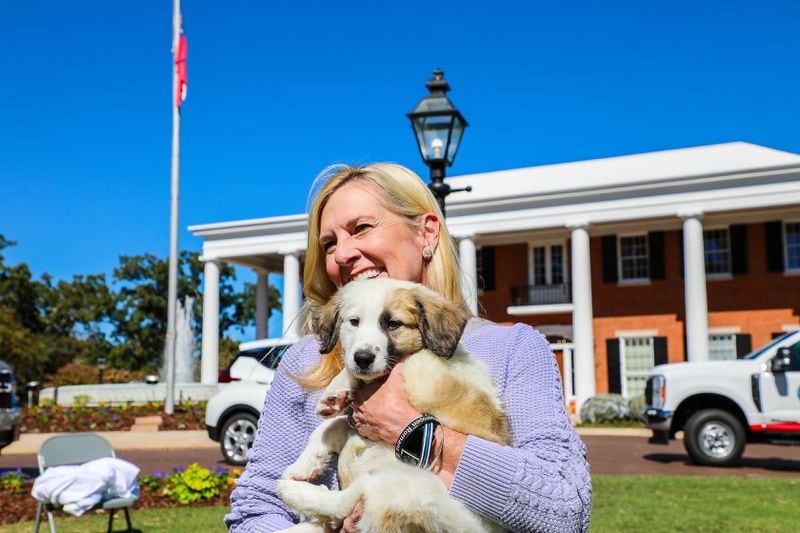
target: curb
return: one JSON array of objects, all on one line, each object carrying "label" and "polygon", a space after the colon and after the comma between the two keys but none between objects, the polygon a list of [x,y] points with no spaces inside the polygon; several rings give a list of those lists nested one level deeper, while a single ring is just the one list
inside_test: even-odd
[{"label": "curb", "polygon": [[[140,450],[215,449],[220,445],[210,439],[206,431],[200,430],[177,430],[173,431],[154,431],[150,432],[130,431],[117,431],[95,432],[107,439],[116,450]],[[43,441],[59,433],[23,433],[18,440],[1,450],[2,455],[25,455],[36,454]],[[582,436],[646,437],[652,436],[651,430],[640,428],[576,428],[576,432]]]},{"label": "curb", "polygon": [[[115,431],[95,432],[107,439],[116,450],[158,450],[181,449],[215,449],[220,445],[210,439],[206,431],[202,430],[177,430],[173,431],[136,432],[126,431]],[[2,455],[15,455],[36,454],[43,441],[60,433],[22,433],[19,440],[2,449]]]},{"label": "curb", "polygon": [[582,436],[609,436],[642,437],[652,437],[652,430],[644,428],[599,428],[575,428],[577,433]]}]

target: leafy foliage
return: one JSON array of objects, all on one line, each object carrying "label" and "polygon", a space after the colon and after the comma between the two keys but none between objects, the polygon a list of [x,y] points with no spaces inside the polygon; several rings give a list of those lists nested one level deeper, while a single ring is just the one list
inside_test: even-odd
[{"label": "leafy foliage", "polygon": [[[214,472],[197,464],[193,463],[185,469],[176,469],[166,480],[162,493],[174,500],[184,505],[193,503],[203,500],[209,500],[219,496],[221,489],[231,483],[235,478],[227,469],[221,468]],[[155,486],[157,478],[147,479],[148,487]]]},{"label": "leafy foliage", "polygon": [[609,422],[628,421],[642,421],[644,417],[645,400],[643,395],[637,396],[629,400],[618,394],[601,394],[590,398],[585,402],[581,408],[581,419],[583,423]]},{"label": "leafy foliage", "polygon": [[[72,281],[55,281],[45,273],[39,280],[34,279],[27,265],[23,263],[12,266],[6,264],[1,251],[16,244],[0,234],[0,354],[15,370],[20,383],[41,379],[46,374],[53,374],[67,363],[95,365],[100,356],[106,359],[106,381],[117,381],[112,369],[152,373],[161,368],[166,328],[169,262],[150,253],[121,257],[110,284],[103,274],[73,276]],[[233,327],[243,328],[255,323],[255,284],[246,284],[241,292],[234,288],[235,270],[230,264],[220,266],[220,332]],[[194,328],[199,338],[202,334],[202,299],[203,265],[197,253],[185,251],[180,254],[178,270],[178,297],[182,302],[187,295],[194,299]],[[269,287],[269,310],[279,308],[279,293],[274,287]],[[87,382],[95,382],[93,375]]]},{"label": "leafy foliage", "polygon": [[22,471],[21,467],[16,469],[0,472],[0,489],[14,493],[20,493],[26,491],[25,483],[30,478]]}]

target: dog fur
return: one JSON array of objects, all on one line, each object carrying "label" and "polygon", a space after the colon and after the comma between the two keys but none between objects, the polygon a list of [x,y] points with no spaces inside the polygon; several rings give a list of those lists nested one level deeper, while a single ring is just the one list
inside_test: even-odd
[{"label": "dog fur", "polygon": [[[312,433],[307,447],[276,483],[277,492],[287,507],[309,520],[289,529],[293,531],[323,531],[326,523],[336,528],[349,516],[358,500],[363,501],[363,513],[357,525],[364,532],[468,532],[503,531],[500,526],[470,511],[461,503],[449,496],[447,489],[433,473],[401,463],[395,458],[393,447],[365,439],[348,426],[347,418],[337,407],[342,394],[350,394],[362,384],[386,376],[401,357],[410,354],[402,370],[408,400],[417,411],[431,413],[446,427],[502,444],[510,442],[508,426],[499,394],[483,363],[470,356],[459,342],[468,318],[467,314],[431,290],[414,283],[381,278],[350,282],[315,314],[315,328],[321,342],[321,353],[329,353],[339,342],[345,368],[323,392],[316,411],[322,416],[331,416]],[[310,483],[322,473],[335,453],[339,455],[339,479],[342,490],[335,491]]]}]

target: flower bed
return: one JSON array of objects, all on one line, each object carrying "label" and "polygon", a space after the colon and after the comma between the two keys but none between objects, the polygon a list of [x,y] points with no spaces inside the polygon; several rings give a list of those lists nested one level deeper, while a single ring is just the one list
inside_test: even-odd
[{"label": "flower bed", "polygon": [[[195,463],[186,468],[174,468],[170,474],[156,472],[152,474],[139,476],[140,497],[133,509],[141,509],[173,507],[220,505],[229,506],[230,494],[235,484],[235,479],[240,473],[239,469],[228,470],[222,467],[212,470],[204,468]],[[38,502],[31,495],[33,480],[28,478],[19,470],[0,472],[0,525],[35,519]]]},{"label": "flower bed", "polygon": [[206,403],[187,401],[175,406],[174,413],[170,415],[165,415],[163,402],[151,402],[141,405],[109,405],[89,406],[80,403],[70,407],[65,407],[51,404],[22,409],[21,420],[21,432],[37,433],[95,431],[129,431],[136,417],[159,415],[163,418],[159,430],[205,430],[204,420]]}]

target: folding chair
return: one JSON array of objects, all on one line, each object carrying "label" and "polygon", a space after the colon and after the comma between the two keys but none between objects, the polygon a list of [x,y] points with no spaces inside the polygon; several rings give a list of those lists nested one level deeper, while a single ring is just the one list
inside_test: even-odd
[{"label": "folding chair", "polygon": [[[38,462],[40,474],[51,466],[66,465],[78,465],[96,459],[108,457],[115,458],[115,453],[110,443],[103,437],[94,433],[66,433],[48,438],[41,445],[38,452]],[[112,532],[113,521],[115,512],[122,507],[124,511],[129,533],[133,531],[128,508],[136,502],[137,498],[115,498],[101,502],[93,509],[103,509],[109,511],[108,533]],[[51,533],[56,533],[53,511],[61,510],[61,506],[40,501],[38,505],[34,532],[38,533],[42,514],[46,510]]]}]

